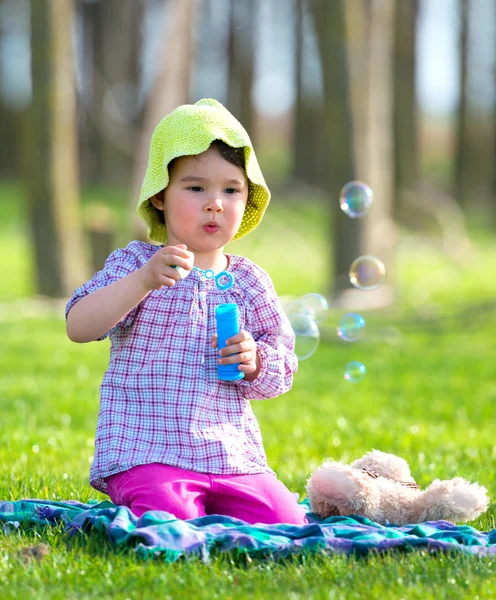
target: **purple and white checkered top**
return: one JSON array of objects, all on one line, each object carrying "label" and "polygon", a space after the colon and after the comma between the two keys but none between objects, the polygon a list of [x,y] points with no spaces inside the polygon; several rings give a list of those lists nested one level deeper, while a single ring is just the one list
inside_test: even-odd
[{"label": "purple and white checkered top", "polygon": [[[246,474],[272,472],[267,463],[259,426],[249,400],[275,398],[291,389],[293,373],[297,370],[297,359],[294,353],[294,335],[267,273],[248,259],[235,255],[228,255],[229,269],[236,279],[232,288],[220,291],[212,280],[195,270],[173,286],[152,291],[101,339],[110,336],[111,343],[109,364],[100,388],[100,407],[95,442],[95,454],[90,473],[90,483],[96,489],[106,492],[106,477],[142,464],[161,463],[199,472],[218,474]],[[240,313],[240,327],[250,332],[256,342],[262,369],[255,381],[222,381],[217,378],[218,351],[211,347],[210,338],[216,332],[215,307],[222,303],[237,303]],[[122,278],[144,265],[160,247],[136,241],[111,253],[101,271],[74,292],[66,307],[66,314],[83,297]]]}]

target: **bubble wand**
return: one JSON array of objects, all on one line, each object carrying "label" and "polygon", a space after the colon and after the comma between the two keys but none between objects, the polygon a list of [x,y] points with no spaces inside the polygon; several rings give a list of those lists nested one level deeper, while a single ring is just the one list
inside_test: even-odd
[{"label": "bubble wand", "polygon": [[[222,271],[216,275],[212,269],[203,270],[193,265],[193,270],[200,272],[207,280],[214,279],[216,285],[219,290],[226,290],[231,288],[234,284],[234,276],[230,273],[226,271]],[[185,270],[180,268],[175,265],[170,265],[175,269],[180,271],[180,272]],[[226,283],[222,283],[223,278],[227,279]]]},{"label": "bubble wand", "polygon": [[[225,290],[229,289],[233,286],[234,282],[234,276],[226,271],[222,271],[216,275],[212,269],[203,270],[193,265],[193,269],[203,274],[203,275],[207,280],[214,279],[216,285],[219,290]],[[221,282],[223,278],[227,278],[227,282],[223,284]]]},{"label": "bubble wand", "polygon": [[[215,312],[218,347],[219,351],[227,346],[226,340],[240,332],[239,321],[239,307],[234,303],[224,303],[217,306]],[[203,274],[206,279],[214,279],[218,289],[223,290],[230,289],[234,283],[234,276],[226,271],[221,271],[217,276],[212,269],[203,270],[194,266],[193,269]],[[237,364],[232,364],[224,365],[218,364],[217,370],[219,380],[231,381],[240,379],[244,377],[244,373],[239,370]],[[222,284],[222,278],[227,278],[226,282]]]},{"label": "bubble wand", "polygon": [[[227,346],[226,340],[240,332],[239,321],[239,309],[236,303],[224,303],[217,306],[215,312],[218,347],[219,351]],[[208,280],[214,279],[218,289],[223,291],[231,288],[234,283],[234,276],[226,271],[222,271],[216,275],[212,269],[203,270],[193,265],[193,269],[200,273]],[[232,364],[224,365],[218,364],[217,370],[219,380],[231,381],[243,378],[245,374],[238,369],[237,364]],[[222,284],[224,278],[228,279]]]}]

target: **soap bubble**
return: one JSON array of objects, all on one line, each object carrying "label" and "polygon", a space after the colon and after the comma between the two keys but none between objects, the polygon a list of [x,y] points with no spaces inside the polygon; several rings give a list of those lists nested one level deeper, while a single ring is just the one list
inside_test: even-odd
[{"label": "soap bubble", "polygon": [[385,281],[386,270],[382,261],[374,256],[366,255],[367,256],[362,256],[354,260],[349,271],[349,278],[352,285],[359,289],[367,291],[377,289]]},{"label": "soap bubble", "polygon": [[284,306],[284,312],[289,319],[293,314],[310,314],[305,308],[301,300],[295,300],[290,302]]},{"label": "soap bubble", "polygon": [[322,322],[326,317],[328,309],[328,303],[324,297],[316,293],[308,294],[303,296],[299,302],[303,307],[305,312],[310,314],[312,316],[316,323]]},{"label": "soap bubble", "polygon": [[364,377],[366,373],[366,367],[361,363],[357,361],[352,361],[346,365],[344,373],[344,379],[349,382],[356,383],[360,382]]},{"label": "soap bubble", "polygon": [[293,330],[295,337],[295,354],[300,361],[308,358],[314,354],[320,342],[320,332],[317,324],[324,320],[328,309],[328,305],[326,299],[321,295],[312,293],[292,301],[285,305],[284,310]]},{"label": "soap bubble", "polygon": [[358,181],[351,181],[344,186],[341,190],[339,199],[340,207],[346,215],[352,218],[361,218],[366,214],[373,201],[373,193],[371,188],[365,183]]},{"label": "soap bubble", "polygon": [[289,317],[293,314],[306,314],[312,317],[316,323],[322,322],[326,317],[328,306],[327,300],[322,296],[316,293],[312,293],[304,296],[285,305],[284,310],[285,314]]},{"label": "soap bubble", "polygon": [[314,354],[319,344],[320,338],[320,333],[317,325],[314,319],[307,313],[295,313],[288,316],[289,321],[295,335],[295,354],[300,361],[308,358]]},{"label": "soap bubble", "polygon": [[354,342],[361,338],[364,332],[365,325],[365,321],[363,317],[356,313],[348,313],[342,317],[338,325],[337,330],[338,336],[343,340],[349,342]]}]

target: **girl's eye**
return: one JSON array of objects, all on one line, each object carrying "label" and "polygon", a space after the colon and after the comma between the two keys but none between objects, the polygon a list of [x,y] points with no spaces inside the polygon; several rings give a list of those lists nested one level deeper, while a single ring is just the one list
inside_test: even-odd
[{"label": "girl's eye", "polygon": [[224,191],[228,194],[234,194],[238,192],[238,190],[234,188],[228,188]]},{"label": "girl's eye", "polygon": [[192,186],[188,188],[190,191],[197,192],[201,192],[202,190],[203,189],[199,186]]}]

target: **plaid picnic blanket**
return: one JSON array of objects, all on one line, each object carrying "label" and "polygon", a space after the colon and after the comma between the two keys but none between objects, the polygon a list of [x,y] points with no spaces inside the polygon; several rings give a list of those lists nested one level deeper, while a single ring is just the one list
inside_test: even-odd
[{"label": "plaid picnic blanket", "polygon": [[54,525],[64,523],[68,534],[75,535],[78,531],[94,529],[106,532],[111,542],[117,546],[127,545],[135,548],[137,553],[145,557],[160,556],[169,563],[187,555],[195,555],[207,562],[212,552],[232,551],[253,556],[270,556],[277,559],[304,551],[365,555],[371,551],[381,552],[399,549],[423,548],[430,551],[454,551],[481,556],[496,554],[496,529],[490,532],[481,532],[467,525],[455,525],[446,521],[434,521],[404,526],[380,525],[360,516],[334,517],[322,520],[310,512],[307,499],[303,503],[307,511],[309,525],[299,526],[285,524],[267,525],[261,524],[251,525],[241,520],[220,515],[212,515],[184,521],[176,518],[164,511],[150,511],[138,518],[126,507],[117,506],[108,501],[86,504],[76,501],[52,501],[31,499],[11,502],[0,501],[0,520],[6,534],[22,525]]}]

